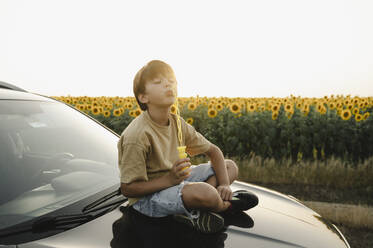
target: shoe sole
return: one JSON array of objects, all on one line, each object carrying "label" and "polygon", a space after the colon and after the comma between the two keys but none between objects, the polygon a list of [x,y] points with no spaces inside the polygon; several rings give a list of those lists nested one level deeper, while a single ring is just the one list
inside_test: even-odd
[{"label": "shoe sole", "polygon": [[177,221],[187,225],[192,228],[203,233],[215,233],[221,230],[224,226],[224,220],[222,217],[215,213],[211,212],[207,213],[208,212],[200,212],[200,216],[197,219],[193,220],[187,216],[183,215],[175,215],[174,218]]}]

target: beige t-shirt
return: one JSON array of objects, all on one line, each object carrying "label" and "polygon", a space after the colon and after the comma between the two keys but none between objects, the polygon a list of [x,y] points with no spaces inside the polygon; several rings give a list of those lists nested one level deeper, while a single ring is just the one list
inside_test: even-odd
[{"label": "beige t-shirt", "polygon": [[[132,121],[122,133],[118,145],[118,162],[120,173],[120,177],[121,183],[130,183],[136,181],[147,181],[164,175],[169,172],[175,162],[179,159],[177,148],[179,145],[177,133],[177,116],[173,114],[169,114],[169,125],[165,127],[154,122],[147,111],[143,111],[137,118]],[[183,144],[187,147],[186,152],[191,156],[197,155],[206,152],[210,147],[211,143],[198,132],[180,116],[183,139]],[[132,205],[141,198],[129,198],[129,205]]]}]

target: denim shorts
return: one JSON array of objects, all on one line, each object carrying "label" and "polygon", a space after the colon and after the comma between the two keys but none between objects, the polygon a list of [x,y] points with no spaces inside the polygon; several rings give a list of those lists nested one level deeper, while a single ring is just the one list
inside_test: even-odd
[{"label": "denim shorts", "polygon": [[188,211],[185,207],[182,198],[182,190],[185,185],[192,182],[203,182],[207,180],[211,176],[216,175],[210,163],[206,163],[204,164],[197,165],[193,165],[189,168],[191,168],[190,176],[179,184],[154,193],[146,196],[137,201],[132,207],[141,213],[148,216],[153,217],[163,217],[169,215],[186,213],[185,214],[192,218],[199,218],[199,210],[194,210]]}]

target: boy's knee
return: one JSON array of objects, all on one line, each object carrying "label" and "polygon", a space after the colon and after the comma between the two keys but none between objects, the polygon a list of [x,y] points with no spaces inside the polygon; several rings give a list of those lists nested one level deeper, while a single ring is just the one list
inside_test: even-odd
[{"label": "boy's knee", "polygon": [[232,179],[236,179],[238,176],[238,169],[239,171],[238,167],[234,161],[229,159],[226,159],[225,161],[228,173]]},{"label": "boy's knee", "polygon": [[183,194],[184,200],[188,201],[189,205],[197,207],[197,206],[203,208],[210,208],[215,206],[219,204],[220,197],[217,191],[214,187],[207,183],[203,182],[199,182],[197,183],[191,183],[184,186],[183,190]]}]

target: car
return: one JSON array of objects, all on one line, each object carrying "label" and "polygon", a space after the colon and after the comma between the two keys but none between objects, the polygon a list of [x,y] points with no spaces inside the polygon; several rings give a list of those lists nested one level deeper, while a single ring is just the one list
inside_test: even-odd
[{"label": "car", "polygon": [[[190,247],[318,247],[349,247],[348,242],[338,228],[295,198],[257,185],[236,180],[231,186],[232,191],[246,190],[256,195],[260,201],[257,206],[241,213],[241,224],[232,222],[220,232],[213,234],[199,233],[168,218],[159,219],[129,214],[128,199],[121,194],[119,171],[117,164],[118,155],[117,150],[118,135],[88,115],[69,105],[49,97],[28,92],[11,84],[0,82],[0,247],[92,247],[129,247],[130,241],[135,238],[136,247],[142,247],[141,243],[144,239],[161,238],[155,234],[165,231],[170,234],[168,238],[177,247],[184,245]],[[141,224],[139,232],[133,233],[137,229],[128,228],[128,216],[135,220],[137,227]],[[147,237],[142,236],[141,228],[149,234]]]}]

